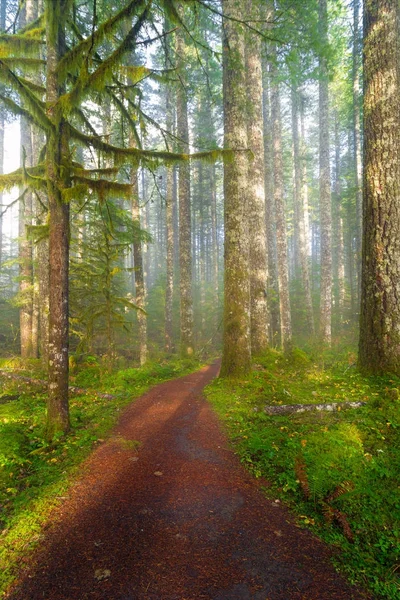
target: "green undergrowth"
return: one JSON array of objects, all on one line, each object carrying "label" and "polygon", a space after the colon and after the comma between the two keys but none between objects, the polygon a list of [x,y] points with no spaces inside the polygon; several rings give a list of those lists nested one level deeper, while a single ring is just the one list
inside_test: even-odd
[{"label": "green undergrowth", "polygon": [[[341,571],[346,573],[350,581],[369,588],[376,598],[400,599],[400,379],[392,377],[368,378],[361,376],[354,366],[355,356],[350,352],[339,357],[334,355],[316,356],[314,360],[300,350],[295,350],[290,360],[274,350],[258,358],[251,374],[244,380],[217,379],[206,388],[207,396],[224,422],[235,449],[242,461],[256,477],[267,479],[266,493],[272,498],[284,500],[295,511],[300,524],[309,527],[327,542],[338,548],[335,560]],[[266,405],[317,404],[360,400],[366,402],[366,406],[332,412],[310,412],[281,416],[269,416],[263,410]]]},{"label": "green undergrowth", "polygon": [[[88,390],[83,394],[71,394],[70,403],[72,431],[67,437],[54,440],[51,444],[44,442],[44,427],[46,395],[44,386],[33,381],[46,378],[39,362],[16,359],[0,359],[0,368],[17,375],[32,378],[32,383],[0,377],[0,530],[0,597],[4,596],[5,591],[15,577],[22,557],[32,550],[40,542],[42,527],[53,507],[61,502],[71,483],[78,474],[81,463],[97,445],[106,439],[116,422],[123,407],[157,383],[187,374],[199,368],[199,363],[194,360],[180,360],[176,359],[160,360],[140,368],[131,368],[113,371],[106,370],[94,357],[88,357],[79,367],[72,365],[71,374],[71,385]],[[111,393],[114,398],[102,398],[95,392]]]}]

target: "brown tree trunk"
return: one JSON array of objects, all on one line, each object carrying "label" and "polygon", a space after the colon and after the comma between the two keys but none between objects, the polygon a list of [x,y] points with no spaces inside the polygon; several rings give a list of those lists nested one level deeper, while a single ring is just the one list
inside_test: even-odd
[{"label": "brown tree trunk", "polygon": [[359,365],[365,373],[394,373],[400,376],[400,173],[400,8],[397,0],[367,0],[364,15],[364,201],[363,213],[364,220],[359,360]]},{"label": "brown tree trunk", "polygon": [[[319,62],[320,77],[319,84],[319,160],[320,166],[319,177],[320,199],[321,247],[321,273],[320,296],[320,340],[327,345],[331,344],[332,279],[332,246],[331,242],[332,226],[331,205],[329,139],[329,101],[327,60],[323,50],[320,55]],[[319,0],[319,31],[321,43],[324,48],[327,44],[327,31],[328,27],[327,6],[327,0]]]},{"label": "brown tree trunk", "polygon": [[[179,166],[179,181],[178,186],[179,208],[179,255],[180,277],[180,316],[181,352],[182,356],[191,356],[194,350],[193,329],[192,269],[191,210],[190,181],[190,166],[188,162],[181,162]],[[180,69],[181,81],[177,88],[177,136],[179,140],[180,152],[189,153],[189,134],[187,98],[183,75],[185,68],[185,41],[183,32],[181,27],[176,34],[176,45],[178,65]]]},{"label": "brown tree trunk", "polygon": [[246,110],[245,77],[245,47],[243,30],[233,19],[241,19],[242,15],[240,4],[237,0],[223,0],[222,5],[224,14],[231,18],[223,19],[223,83],[224,105],[224,147],[233,151],[233,159],[225,161],[224,170],[225,234],[224,289],[224,317],[223,350],[221,376],[239,376],[248,372],[251,367],[250,314],[249,249],[249,236],[247,218],[247,177],[248,159],[246,150],[247,146],[247,129],[243,116]]},{"label": "brown tree trunk", "polygon": [[46,0],[47,28],[47,102],[50,107],[48,114],[54,126],[47,140],[46,174],[48,186],[49,212],[49,281],[50,285],[49,306],[49,386],[47,408],[46,434],[48,439],[52,439],[57,432],[65,433],[70,429],[68,395],[68,287],[69,233],[69,204],[62,201],[62,189],[68,185],[69,162],[69,148],[67,130],[60,109],[56,104],[61,92],[58,80],[57,68],[59,61],[65,50],[65,36],[63,28],[64,18],[65,0]]},{"label": "brown tree trunk", "polygon": [[[250,239],[250,286],[251,308],[251,346],[252,354],[258,354],[264,351],[268,346],[268,324],[267,291],[268,270],[266,236],[265,205],[265,188],[263,126],[263,99],[261,53],[261,37],[248,31],[246,37],[245,55],[246,65],[247,115],[247,128],[248,146],[253,155],[248,168],[248,211]],[[257,21],[260,17],[260,12],[257,6],[252,2],[247,2],[247,9],[252,18]]]},{"label": "brown tree trunk", "polygon": [[274,196],[275,207],[277,249],[278,273],[280,312],[281,336],[281,343],[285,353],[289,353],[292,348],[292,337],[291,314],[289,291],[288,254],[283,179],[283,167],[280,94],[279,83],[274,79],[277,73],[276,62],[276,47],[274,47],[272,55],[274,60],[271,63],[271,75],[272,79],[271,88],[271,110],[273,145]]}]

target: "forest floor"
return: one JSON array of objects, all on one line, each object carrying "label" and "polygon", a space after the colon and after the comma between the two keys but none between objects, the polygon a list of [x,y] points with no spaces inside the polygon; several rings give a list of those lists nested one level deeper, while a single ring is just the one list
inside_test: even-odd
[{"label": "forest floor", "polygon": [[299,528],[294,519],[278,501],[267,499],[260,488],[263,484],[248,474],[230,449],[216,416],[202,395],[202,389],[218,373],[218,363],[188,376],[159,385],[127,407],[109,440],[98,447],[85,463],[82,475],[50,517],[43,539],[21,570],[19,578],[7,598],[15,600],[199,600],[203,599],[222,600],[335,600],[366,599],[368,595],[348,585],[334,570],[330,563],[331,551],[308,531]]}]

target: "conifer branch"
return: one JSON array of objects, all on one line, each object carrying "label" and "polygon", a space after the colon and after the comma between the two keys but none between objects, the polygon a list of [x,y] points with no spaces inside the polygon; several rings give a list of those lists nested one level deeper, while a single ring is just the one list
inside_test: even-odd
[{"label": "conifer branch", "polygon": [[[138,10],[144,5],[145,0],[131,0],[126,6],[112,17],[100,25],[96,31],[92,33],[89,37],[81,39],[80,43],[76,44],[73,49],[66,53],[60,61],[58,69],[60,75],[65,77],[68,71],[73,71],[78,72],[82,66],[85,60],[90,48],[95,48],[104,41],[106,37],[110,35],[123,20],[133,17]],[[82,36],[75,24],[70,23],[76,34],[79,32],[79,36]]]}]

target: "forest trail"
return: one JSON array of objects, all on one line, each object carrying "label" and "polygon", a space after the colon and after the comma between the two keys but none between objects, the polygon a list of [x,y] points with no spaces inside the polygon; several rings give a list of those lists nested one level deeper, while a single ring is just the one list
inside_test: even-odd
[{"label": "forest trail", "polygon": [[218,363],[188,376],[159,385],[130,405],[124,412],[112,437],[98,448],[86,462],[83,475],[56,511],[35,556],[35,562],[23,568],[18,585],[7,598],[17,600],[344,600],[368,598],[363,593],[348,586],[329,564],[329,550],[307,531],[297,528],[286,510],[260,493],[259,484],[244,469],[231,451],[214,414],[200,392],[218,372]]}]

